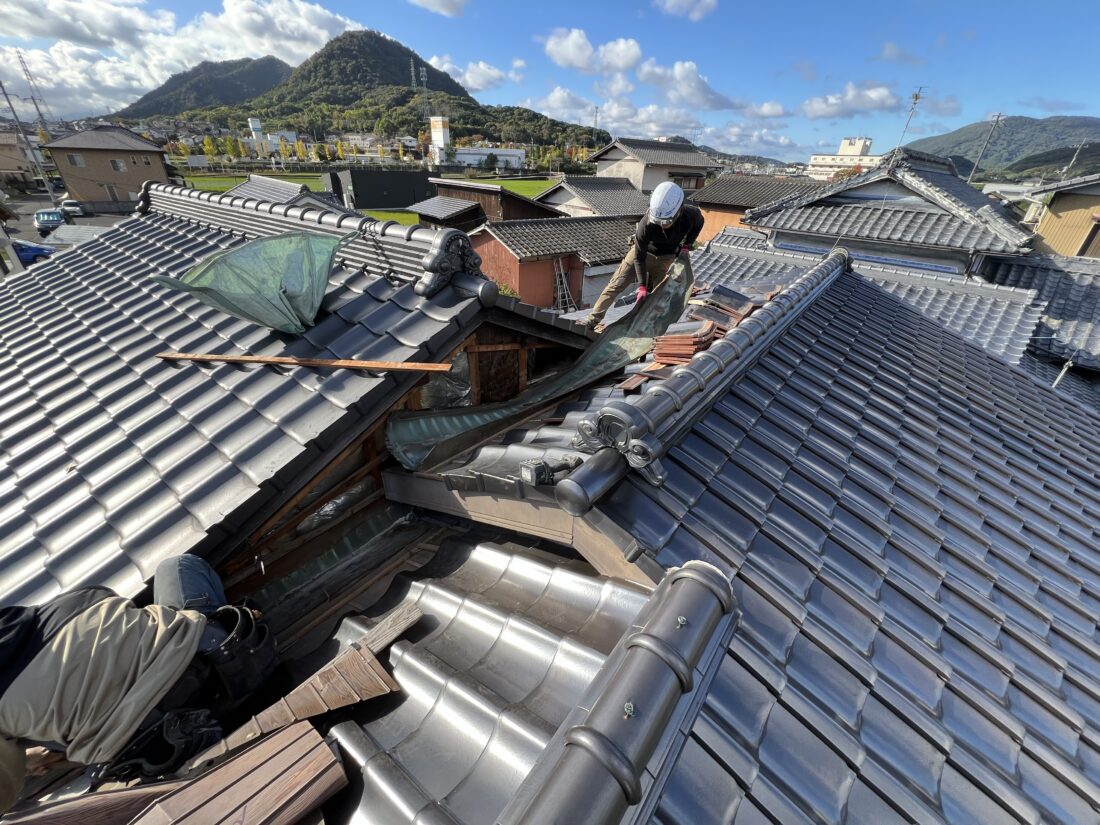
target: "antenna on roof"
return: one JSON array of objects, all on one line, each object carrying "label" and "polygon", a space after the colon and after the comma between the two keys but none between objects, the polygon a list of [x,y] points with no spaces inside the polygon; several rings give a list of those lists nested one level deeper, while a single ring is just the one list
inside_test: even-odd
[{"label": "antenna on roof", "polygon": [[980,162],[996,128],[1002,118],[1002,114],[998,112],[995,115],[977,158],[967,178],[967,184],[971,182],[979,167]]},{"label": "antenna on roof", "polygon": [[[911,103],[906,121],[895,150],[900,149],[903,144],[912,120],[915,115],[919,103],[923,98],[923,85],[917,88],[911,95]],[[897,157],[896,155],[892,158],[892,162],[896,161]]]},{"label": "antenna on roof", "polygon": [[1089,144],[1086,142],[1081,142],[1076,145],[1075,151],[1068,165],[1064,167],[1061,173],[1060,181],[1064,181],[1066,178],[1070,169],[1074,166],[1082,149],[1087,148]]},{"label": "antenna on roof", "polygon": [[47,127],[47,123],[45,118],[39,105],[40,102],[46,109],[52,120],[53,116],[42,96],[36,81],[27,64],[21,50],[17,50],[18,59],[31,92],[31,96],[29,99],[32,103],[38,115],[39,126],[49,139],[51,137]]}]

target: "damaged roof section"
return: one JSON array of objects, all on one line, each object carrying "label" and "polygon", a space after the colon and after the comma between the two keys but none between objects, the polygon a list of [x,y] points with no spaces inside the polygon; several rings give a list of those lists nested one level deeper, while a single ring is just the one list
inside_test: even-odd
[{"label": "damaged roof section", "polygon": [[[137,593],[162,558],[186,552],[207,552],[230,541],[262,507],[283,498],[412,387],[418,376],[332,370],[178,366],[155,357],[163,350],[415,362],[441,359],[474,329],[496,297],[495,286],[481,277],[463,234],[385,224],[312,208],[266,203],[154,184],[146,188],[136,216],[0,285],[0,380],[7,402],[1,415],[3,472],[0,478],[0,597],[6,603],[35,603],[84,582],[106,585],[127,596]],[[343,246],[315,326],[294,339],[221,313],[190,296],[155,285],[148,275],[178,276],[209,255],[256,237],[303,228],[340,237],[357,230],[362,236]],[[530,309],[531,323],[546,314]]]},{"label": "damaged roof section", "polygon": [[796,194],[748,211],[745,222],[768,229],[834,238],[839,237],[904,245],[908,247],[935,247],[974,252],[1006,254],[1026,252],[1031,237],[1002,208],[958,177],[952,161],[901,147],[886,155],[877,168],[804,194]]}]

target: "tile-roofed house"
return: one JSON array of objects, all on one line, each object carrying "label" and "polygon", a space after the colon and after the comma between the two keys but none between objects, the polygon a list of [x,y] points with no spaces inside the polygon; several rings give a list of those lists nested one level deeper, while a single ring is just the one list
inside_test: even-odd
[{"label": "tile-roofed house", "polygon": [[698,241],[703,243],[718,235],[727,226],[740,227],[746,211],[794,195],[804,194],[821,188],[824,183],[807,178],[793,178],[759,175],[724,174],[689,196],[690,200],[700,208],[704,217],[704,227]]},{"label": "tile-roofed house", "polygon": [[537,201],[550,204],[569,215],[576,217],[593,216],[617,216],[640,217],[648,209],[648,197],[634,186],[628,178],[575,175],[564,175],[562,180],[536,197]]},{"label": "tile-roofed house", "polygon": [[[619,557],[656,581],[686,560],[707,560],[732,578],[738,622],[710,642],[722,650],[688,678],[662,735],[637,726],[662,704],[636,691],[637,707],[588,696],[582,707],[618,708],[620,721],[596,736],[573,727],[558,732],[501,821],[714,822],[734,821],[901,822],[1095,821],[1100,813],[1100,645],[1100,477],[1091,461],[1100,449],[1095,413],[944,326],[900,295],[850,271],[840,250],[807,269],[787,290],[692,362],[637,396],[593,391],[476,452],[511,450],[513,467],[499,461],[473,485],[462,482],[463,464],[441,469],[438,502],[529,534],[552,530],[597,564]],[[617,782],[605,787],[587,744],[598,738],[601,752],[630,754],[614,762]],[[553,484],[531,485],[523,468],[566,458]],[[424,491],[432,480],[394,474],[387,488],[400,496],[405,482]],[[634,750],[645,735],[659,742],[653,751]],[[558,799],[557,817],[544,816],[549,800]],[[500,500],[517,497],[511,511]]]},{"label": "tile-roofed house", "polygon": [[100,125],[85,130],[74,132],[52,140],[43,147],[52,150],[92,149],[111,150],[130,150],[163,152],[163,148],[129,129],[120,126]]},{"label": "tile-roofed house", "polygon": [[[464,235],[329,212],[154,184],[145,187],[135,217],[0,284],[0,377],[5,393],[0,415],[0,602],[40,601],[66,589],[94,581],[132,596],[166,556],[192,551],[216,557],[231,549],[418,383],[421,374],[218,365],[173,364],[155,357],[161,351],[369,359],[400,362],[439,361],[491,319],[499,330],[514,322],[528,336],[548,335],[576,347],[586,340],[568,324],[527,306],[518,314],[494,306],[497,291],[480,273]],[[340,237],[356,231],[360,236],[341,247],[316,324],[299,337],[291,337],[224,314],[190,296],[151,282],[149,275],[179,276],[206,257],[256,237],[303,229]]]},{"label": "tile-roofed house", "polygon": [[92,204],[97,211],[107,211],[103,202],[119,202],[126,204],[137,199],[144,181],[169,182],[169,170],[164,149],[128,129],[107,125],[100,125],[55,139],[42,146],[50,152],[65,185],[69,198]]},{"label": "tile-roofed house", "polygon": [[357,216],[360,214],[354,210],[345,209],[336,196],[330,192],[314,192],[305,184],[292,182],[268,175],[249,173],[246,180],[226,191],[226,195],[243,199],[298,206],[308,206],[323,210],[338,211]]},{"label": "tile-roofed house", "polygon": [[770,230],[776,244],[824,252],[838,241],[853,250],[903,258],[911,262],[951,268],[961,273],[969,270],[976,254],[1016,254],[1027,251],[1031,236],[1011,219],[1003,209],[958,177],[951,161],[901,147],[885,156],[882,164],[875,169],[804,194],[789,196],[775,202],[749,210],[744,220],[754,227]]},{"label": "tile-roofed house", "polygon": [[1100,261],[1088,258],[1033,254],[987,261],[981,276],[997,284],[1036,290],[1046,307],[1033,347],[1041,356],[1061,362],[1069,360],[1075,364],[1093,370],[1100,370]]},{"label": "tile-roofed house", "polygon": [[490,277],[514,291],[526,302],[537,306],[558,307],[559,292],[556,288],[556,275],[560,269],[565,275],[573,305],[592,304],[618,264],[626,255],[635,225],[632,218],[604,216],[490,222],[470,235],[474,248],[483,260],[483,269]]},{"label": "tile-roofed house", "polygon": [[1037,251],[1073,256],[1100,258],[1100,174],[1092,174],[1045,185],[1032,190],[1031,196],[1047,196],[1036,229],[1039,239],[1036,245]]},{"label": "tile-roofed house", "polygon": [[408,206],[408,211],[416,214],[420,224],[439,227],[451,227],[467,231],[484,223],[483,212],[477,202],[462,199],[440,196],[435,196]]},{"label": "tile-roofed house", "polygon": [[598,177],[627,178],[635,188],[645,193],[651,192],[660,182],[673,181],[686,190],[695,190],[703,187],[707,173],[721,168],[717,162],[690,144],[671,141],[648,140],[633,138],[617,138],[590,156],[588,161],[596,163]]},{"label": "tile-roofed house", "polygon": [[559,217],[565,213],[548,204],[541,203],[515,192],[500,184],[481,181],[447,178],[429,178],[430,183],[434,185],[438,196],[475,203],[479,208],[476,213],[465,217],[471,221],[476,220],[475,226],[488,221],[505,221]]}]

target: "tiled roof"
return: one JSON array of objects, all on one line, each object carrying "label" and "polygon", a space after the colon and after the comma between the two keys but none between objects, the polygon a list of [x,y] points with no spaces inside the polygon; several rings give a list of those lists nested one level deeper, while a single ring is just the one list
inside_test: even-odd
[{"label": "tiled roof", "polygon": [[448,187],[461,190],[468,190],[472,192],[493,192],[504,198],[522,201],[536,206],[550,215],[562,215],[566,214],[551,205],[519,194],[500,184],[487,183],[482,181],[448,178],[429,178],[429,182],[439,187]]},{"label": "tiled roof", "polygon": [[626,216],[639,217],[648,209],[649,197],[635,188],[628,178],[571,175],[564,177],[560,183],[542,193],[537,199],[541,201],[558,188],[564,188],[591,208],[596,216]]},{"label": "tiled roof", "polygon": [[[752,209],[746,215],[746,222],[763,227],[811,234],[846,237],[895,243],[1000,253],[1025,251],[1032,235],[1020,228],[1001,208],[956,175],[952,162],[902,147],[884,156],[883,163],[874,169],[805,194],[786,197],[770,204]],[[909,199],[874,198],[862,203],[843,197],[847,192],[884,180],[891,180],[910,190],[926,203],[916,203]]]},{"label": "tiled roof", "polygon": [[[423,361],[441,357],[478,326],[482,306],[493,302],[496,290],[484,278],[461,271],[430,298],[416,294],[425,277],[424,260],[440,232],[430,229],[389,226],[310,208],[288,207],[156,184],[146,187],[137,216],[0,284],[0,378],[4,399],[0,415],[0,603],[37,602],[78,584],[101,583],[129,596],[137,592],[162,558],[185,552],[206,552],[227,542],[264,508],[280,501],[415,382],[419,376],[316,370],[173,365],[154,356],[163,350]],[[204,257],[254,237],[305,228],[340,237],[356,229],[364,235],[342,247],[316,326],[293,339],[224,314],[187,295],[151,283],[148,275],[180,275]],[[551,316],[528,307],[532,320]]]},{"label": "tiled roof", "polygon": [[1029,352],[1020,360],[1020,367],[1043,385],[1051,388],[1060,395],[1075,400],[1100,413],[1100,373],[1079,367],[1072,367],[1065,369],[1066,365],[1053,362],[1042,356]]},{"label": "tiled roof", "polygon": [[1100,184],[1100,174],[1092,174],[1073,178],[1068,180],[1050,183],[1031,190],[1030,194],[1035,195],[1072,190],[1077,188]]},{"label": "tiled roof", "polygon": [[636,221],[619,217],[576,217],[490,222],[477,231],[488,231],[522,261],[574,253],[591,266],[619,262],[626,256]]},{"label": "tiled roof", "polygon": [[716,168],[719,163],[690,144],[631,138],[618,138],[589,157],[590,163],[598,160],[601,155],[613,147],[617,147],[631,156],[647,164],[694,167],[703,169]]},{"label": "tiled roof", "polygon": [[1027,256],[991,259],[986,262],[981,275],[998,284],[1037,290],[1046,307],[1034,344],[1036,352],[1049,358],[1072,361],[1080,366],[1100,370],[1100,260],[1087,258],[1032,254]]},{"label": "tiled roof", "polygon": [[247,198],[274,203],[288,203],[299,195],[310,191],[306,185],[283,180],[273,176],[253,174],[249,173],[245,181],[227,190],[225,195]]},{"label": "tiled roof", "polygon": [[743,227],[726,226],[707,243],[707,248],[746,248],[763,249],[767,247],[767,234]]},{"label": "tiled roof", "polygon": [[97,126],[90,129],[70,134],[43,144],[44,149],[88,149],[123,150],[149,152],[164,152],[163,148],[149,141],[128,129],[115,126]]},{"label": "tiled roof", "polygon": [[691,195],[689,199],[697,203],[744,207],[754,207],[766,204],[794,195],[801,195],[821,188],[824,184],[816,180],[731,174],[725,174]]},{"label": "tiled roof", "polygon": [[440,196],[436,196],[408,206],[407,211],[439,220],[446,220],[454,217],[466,211],[480,207],[478,202]]},{"label": "tiled roof", "polygon": [[762,318],[752,337],[772,343],[720,351],[726,370],[716,375],[711,356],[677,372],[707,368],[701,407],[680,389],[694,378],[671,379],[640,397],[676,397],[681,411],[656,427],[672,435],[658,453],[665,480],[658,488],[633,470],[599,502],[593,524],[612,523],[634,538],[626,553],[668,568],[690,558],[706,558],[732,574],[741,621],[696,714],[679,728],[688,732],[675,769],[653,788],[656,822],[727,821],[732,811],[779,820],[897,822],[1093,821],[1100,805],[1100,706],[1095,675],[1100,669],[1100,479],[1093,459],[1100,451],[1094,412],[1054,393],[854,274],[824,272],[808,280],[777,326]]}]

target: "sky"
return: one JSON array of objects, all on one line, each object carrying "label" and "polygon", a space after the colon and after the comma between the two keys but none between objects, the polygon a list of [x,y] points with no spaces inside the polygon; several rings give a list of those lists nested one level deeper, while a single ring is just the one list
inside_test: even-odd
[{"label": "sky", "polygon": [[937,134],[1001,113],[1039,117],[1059,114],[1100,116],[1100,89],[1084,64],[1095,48],[1091,2],[1058,0],[1038,6],[1014,0],[955,2],[748,3],[731,0],[605,0],[594,2],[507,0],[231,0],[172,3],[161,0],[36,0],[32,2],[0,2],[0,76],[24,118],[33,114],[17,56],[21,51],[51,112],[63,117],[112,112],[197,62],[274,55],[295,66],[344,29],[370,28],[395,38],[459,80],[481,103],[522,105],[564,120],[591,125],[599,106],[599,126],[618,136],[653,137],[678,134],[726,151],[805,161],[813,152],[833,152],[845,136],[871,136],[876,153],[890,150],[901,140],[914,91],[923,91],[904,140]]}]

